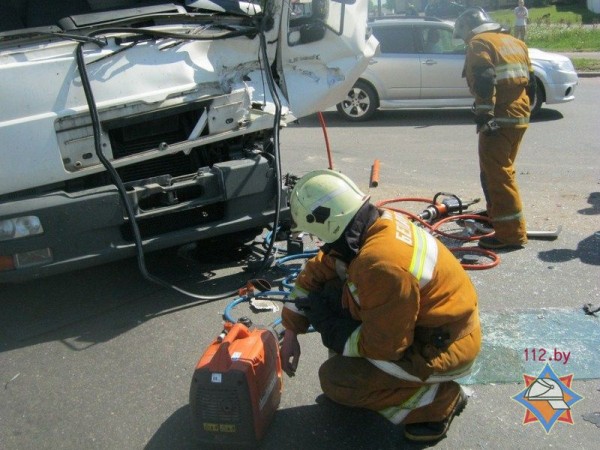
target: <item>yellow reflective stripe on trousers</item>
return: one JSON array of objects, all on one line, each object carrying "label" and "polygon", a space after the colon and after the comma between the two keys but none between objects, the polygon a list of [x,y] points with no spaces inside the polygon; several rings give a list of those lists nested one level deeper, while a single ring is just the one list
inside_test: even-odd
[{"label": "yellow reflective stripe on trousers", "polygon": [[496,222],[504,222],[516,220],[520,220],[522,217],[522,211],[517,213],[504,216],[494,217],[493,221]]},{"label": "yellow reflective stripe on trousers", "polygon": [[368,358],[366,359],[380,370],[401,380],[430,384],[440,383],[454,380],[469,375],[471,371],[472,365],[470,364],[453,371],[442,373],[436,373],[430,376],[426,380],[422,380],[416,376],[409,373],[397,364],[389,361],[379,360]]},{"label": "yellow reflective stripe on trousers", "polygon": [[409,269],[412,275],[417,279],[420,289],[431,281],[437,261],[438,253],[438,249],[436,239],[424,230],[411,222],[411,227],[413,231],[414,245],[413,253]]},{"label": "yellow reflective stripe on trousers", "polygon": [[436,395],[439,388],[439,384],[421,387],[413,396],[404,403],[402,405],[389,407],[379,411],[378,412],[395,425],[398,425],[403,422],[406,417],[412,410],[426,406],[432,403]]}]

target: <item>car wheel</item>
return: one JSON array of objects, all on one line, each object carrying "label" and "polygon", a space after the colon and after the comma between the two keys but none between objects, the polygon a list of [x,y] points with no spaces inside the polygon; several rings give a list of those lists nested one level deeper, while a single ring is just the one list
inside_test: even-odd
[{"label": "car wheel", "polygon": [[347,98],[336,105],[338,111],[346,120],[353,121],[364,121],[369,119],[377,109],[379,105],[378,97],[376,92],[370,85],[363,81],[359,80],[348,93]]},{"label": "car wheel", "polygon": [[536,78],[536,93],[533,99],[530,99],[530,105],[531,117],[536,116],[539,112],[545,99],[545,93],[543,85],[540,80]]}]

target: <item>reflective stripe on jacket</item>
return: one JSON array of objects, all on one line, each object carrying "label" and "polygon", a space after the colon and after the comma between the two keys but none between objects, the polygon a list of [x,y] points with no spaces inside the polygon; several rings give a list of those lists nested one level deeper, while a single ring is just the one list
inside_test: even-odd
[{"label": "reflective stripe on jacket", "polygon": [[[386,210],[370,228],[358,254],[348,267],[348,275],[342,296],[342,304],[349,308],[353,317],[362,322],[345,344],[344,356],[359,356],[375,360],[399,361],[413,343],[416,328],[431,329],[445,328],[454,337],[462,336],[473,323],[472,317],[477,315],[477,296],[470,279],[456,258],[443,244],[400,214]],[[327,281],[337,277],[334,258],[321,252],[314,258],[309,260],[296,281],[297,287],[305,291],[318,290]],[[286,305],[283,310],[283,325],[297,332],[304,332],[308,326],[306,318]]]}]

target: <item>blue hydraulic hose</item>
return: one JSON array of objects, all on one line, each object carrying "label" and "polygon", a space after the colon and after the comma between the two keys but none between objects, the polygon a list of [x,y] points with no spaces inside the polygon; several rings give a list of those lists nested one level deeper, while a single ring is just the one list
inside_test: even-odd
[{"label": "blue hydraulic hose", "polygon": [[[280,258],[275,262],[276,266],[280,268],[284,268],[283,264],[286,262],[298,259],[307,259],[312,257],[317,254],[318,250],[313,250],[315,251],[310,251],[299,254],[290,255]],[[294,285],[295,280],[300,270],[294,270],[286,277],[284,279],[282,283],[283,287],[287,289],[292,290]]]},{"label": "blue hydraulic hose", "polygon": [[304,259],[309,258],[315,256],[318,252],[318,250],[314,249],[316,250],[308,251],[303,253],[290,255],[279,258],[275,263],[279,266],[283,263],[287,262],[291,260],[300,259]]},{"label": "blue hydraulic hose", "polygon": [[[253,298],[259,298],[273,296],[280,296],[284,297],[280,301],[285,303],[293,288],[295,280],[300,270],[294,270],[284,279],[282,284],[287,290],[271,290],[250,295],[239,296],[229,303],[226,307],[223,314],[224,320],[234,323],[238,321],[233,317],[232,310],[242,303],[249,302]],[[318,250],[309,251],[299,254],[290,255],[279,258],[275,263],[277,267],[284,268],[283,264],[292,260],[307,259],[316,255]],[[272,323],[278,325],[281,321],[281,317]]]},{"label": "blue hydraulic hose", "polygon": [[260,292],[255,295],[251,296],[242,296],[238,297],[228,304],[225,309],[223,315],[224,319],[229,322],[236,323],[238,319],[233,319],[232,312],[235,307],[244,302],[249,302],[253,298],[258,298],[271,296],[280,295],[284,297],[281,301],[286,302],[285,296],[286,297],[291,293],[288,291],[276,291],[272,290],[270,291]]}]

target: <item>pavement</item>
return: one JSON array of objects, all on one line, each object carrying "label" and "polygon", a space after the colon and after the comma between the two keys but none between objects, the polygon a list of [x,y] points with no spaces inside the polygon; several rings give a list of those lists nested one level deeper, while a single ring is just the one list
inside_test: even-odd
[{"label": "pavement", "polygon": [[[598,353],[600,318],[582,314],[582,303],[600,304],[600,198],[597,117],[592,113],[600,102],[600,78],[581,78],[576,100],[543,109],[525,136],[517,167],[528,224],[539,231],[564,226],[557,240],[533,240],[522,250],[502,253],[498,268],[468,272],[478,292],[486,347],[474,380],[469,380],[469,405],[453,423],[447,437],[435,445],[436,450],[475,449],[497,450],[598,449],[600,430],[600,373]],[[207,303],[191,300],[177,292],[149,283],[140,276],[135,258],[27,283],[0,286],[0,448],[7,450],[190,450],[207,449],[196,442],[190,421],[189,392],[193,369],[203,351],[223,328],[222,317],[233,298]],[[381,161],[379,186],[367,191],[375,201],[399,197],[431,197],[438,191],[452,192],[465,198],[480,196],[478,163],[475,153],[476,138],[470,111],[465,110],[383,111],[371,123],[349,125],[333,111],[324,113],[336,167],[366,188],[374,157]],[[317,369],[328,356],[316,332],[301,336],[302,356],[295,378],[285,377],[281,404],[259,450],[388,450],[425,448],[405,441],[402,427],[394,426],[376,413],[342,407],[322,398]],[[212,250],[187,246],[149,254],[147,266],[151,274],[194,292],[212,296],[244,285],[248,277],[242,255],[229,251],[221,240]],[[299,174],[326,166],[320,122],[316,116],[306,118],[284,129],[281,137],[284,171]],[[540,404],[544,411],[525,401],[527,377],[540,377],[548,359],[553,371],[570,390],[568,410],[551,411],[548,401]],[[273,311],[253,311],[246,302],[231,312],[234,319],[245,315],[258,324],[268,324],[280,314]],[[278,287],[285,272],[276,266],[264,277]]]}]

